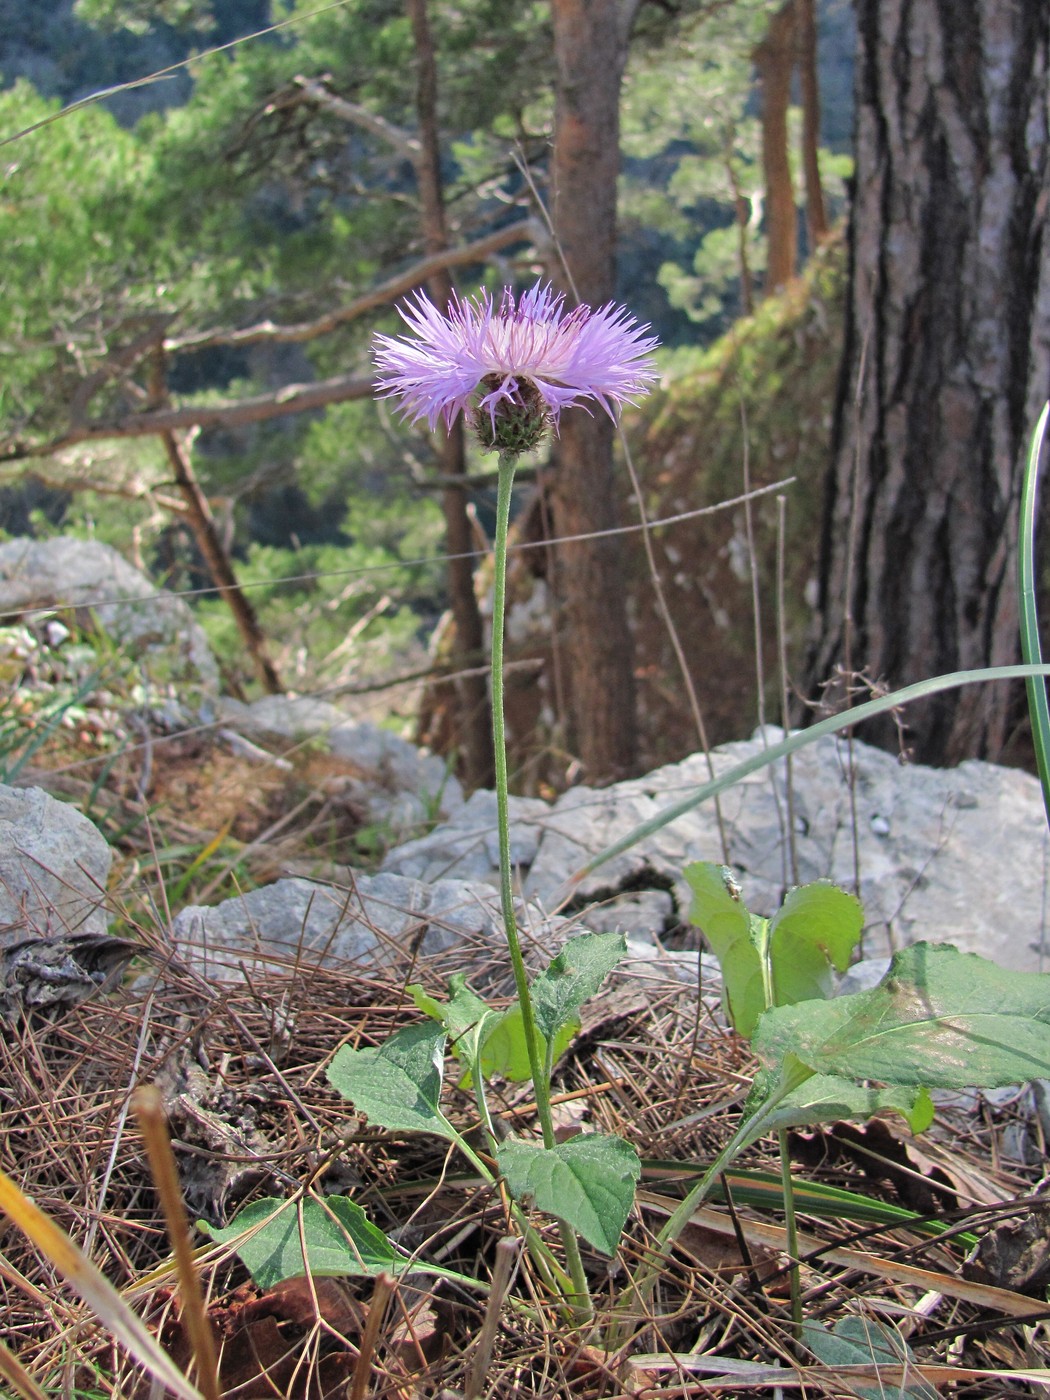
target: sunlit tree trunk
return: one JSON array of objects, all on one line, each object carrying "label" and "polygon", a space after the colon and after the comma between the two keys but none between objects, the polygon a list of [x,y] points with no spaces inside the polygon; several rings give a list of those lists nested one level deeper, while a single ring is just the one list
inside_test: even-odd
[{"label": "sunlit tree trunk", "polygon": [[[1019,487],[1028,434],[1050,389],[1050,137],[1048,133],[1050,5],[1019,0],[859,0],[856,81],[856,183],[850,233],[851,267],[844,369],[837,408],[820,583],[820,634],[808,673],[813,687],[841,664],[898,686],[927,676],[1018,660],[1018,603],[1015,566]],[[915,755],[934,764],[1000,754],[1024,696],[1014,688],[971,686],[911,708],[906,718]],[[889,726],[868,733],[895,742]]]},{"label": "sunlit tree trunk", "polygon": [[[581,301],[596,307],[614,298],[617,181],[619,170],[619,99],[630,29],[638,0],[552,0],[557,82],[552,178],[554,223],[570,279]],[[559,572],[568,624],[573,740],[590,782],[610,781],[630,773],[636,763],[637,743],[632,643],[627,621],[625,575],[619,542],[615,537],[559,546]],[[618,523],[612,459],[613,427],[605,413],[577,408],[563,414],[557,453],[555,524],[559,537],[610,529]]]},{"label": "sunlit tree trunk", "polygon": [[737,256],[741,290],[741,315],[750,316],[754,310],[754,282],[750,259],[750,232],[751,202],[744,193],[737,173],[734,148],[735,134],[730,126],[725,133],[723,151],[724,166],[733,197],[735,226],[737,237]]},{"label": "sunlit tree trunk", "polygon": [[762,160],[766,192],[765,213],[767,236],[767,268],[764,286],[766,294],[776,291],[795,276],[797,259],[797,239],[795,197],[789,158],[788,121],[792,78],[796,57],[796,23],[795,0],[789,0],[771,17],[766,35],[755,51],[754,59],[759,79],[761,99]]}]

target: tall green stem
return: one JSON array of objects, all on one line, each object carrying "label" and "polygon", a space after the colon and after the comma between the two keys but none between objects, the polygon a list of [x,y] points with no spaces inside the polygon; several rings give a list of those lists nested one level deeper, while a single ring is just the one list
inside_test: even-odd
[{"label": "tall green stem", "polygon": [[700,1179],[678,1205],[659,1233],[655,1248],[644,1256],[632,1284],[626,1291],[622,1301],[627,1304],[634,1300],[646,1301],[650,1296],[663,1263],[662,1254],[674,1244],[715,1185],[720,1174],[728,1168],[739,1154],[764,1134],[767,1124],[781,1101],[813,1075],[813,1071],[789,1054],[788,1062],[781,1066],[779,1083],[753,1115],[743,1122]]},{"label": "tall green stem", "polygon": [[500,890],[503,921],[522,1018],[523,1030],[536,1097],[537,1111],[545,1147],[552,1148],[555,1142],[548,1090],[543,1082],[543,1056],[529,992],[527,974],[518,934],[513,896],[509,822],[508,775],[505,728],[503,658],[506,600],[506,553],[513,480],[516,464],[516,455],[501,453],[499,457],[497,509],[494,543],[494,575],[491,656],[492,715],[500,874]]},{"label": "tall green stem", "polygon": [[630,1283],[620,1296],[617,1309],[622,1319],[612,1324],[606,1336],[607,1347],[611,1352],[623,1343],[632,1326],[631,1320],[644,1317],[657,1281],[666,1267],[666,1256],[717,1183],[719,1177],[744,1150],[763,1135],[775,1109],[786,1096],[813,1075],[813,1071],[789,1054],[787,1063],[781,1066],[780,1082],[754,1114],[744,1121],[694,1186],[677,1206],[661,1229],[653,1246],[645,1251]]},{"label": "tall green stem", "polygon": [[[520,1229],[531,1256],[545,1283],[552,1289],[558,1288],[563,1294],[569,1285],[575,1288],[575,1280],[567,1277],[536,1230],[530,1224],[524,1212],[512,1199],[509,1203],[511,1213]],[[497,1179],[484,1161],[461,1135],[456,1133],[453,1139],[462,1153],[483,1179],[493,1186],[497,1184]],[[487,1105],[484,1110],[487,1115]]]},{"label": "tall green stem", "polygon": [[[777,1134],[784,1202],[788,1255],[790,1260],[789,1277],[792,1310],[796,1339],[800,1339],[803,1320],[798,1255],[797,1225],[794,1204],[794,1191],[787,1132],[781,1129]],[[772,953],[771,928],[769,922],[761,921],[756,941],[761,966],[764,1007],[768,1010],[776,1004],[775,978]]]},{"label": "tall green stem", "polygon": [[[550,1079],[545,1067],[545,1054],[537,1028],[517,926],[513,895],[509,823],[508,774],[505,728],[503,658],[506,602],[506,551],[516,454],[501,452],[498,461],[497,512],[493,550],[494,566],[491,656],[491,682],[495,781],[499,851],[501,908],[521,1016],[544,1148],[551,1151],[556,1145],[550,1101]],[[558,1221],[567,1263],[576,1295],[572,1303],[583,1320],[589,1320],[593,1313],[579,1245],[574,1232],[566,1222]]]}]

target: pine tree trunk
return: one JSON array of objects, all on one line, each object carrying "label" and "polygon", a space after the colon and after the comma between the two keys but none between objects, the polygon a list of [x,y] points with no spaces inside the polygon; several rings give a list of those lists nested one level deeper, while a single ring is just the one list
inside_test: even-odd
[{"label": "pine tree trunk", "polygon": [[[619,173],[619,97],[630,25],[636,5],[630,0],[552,0],[557,77],[553,170],[555,230],[580,300],[596,308],[614,298],[617,178]],[[574,745],[588,782],[611,781],[633,772],[637,753],[633,653],[626,612],[625,572],[618,538],[559,545],[558,560],[567,621]],[[618,523],[612,458],[613,426],[600,408],[590,414],[578,407],[563,414],[557,452],[555,524],[558,537],[610,529]]]},{"label": "pine tree trunk", "polygon": [[741,292],[740,300],[741,314],[746,317],[752,315],[754,310],[754,280],[751,267],[749,241],[749,229],[751,214],[751,202],[745,194],[738,177],[735,164],[735,132],[731,126],[725,130],[723,146],[723,162],[728,182],[732,191],[737,242],[737,258]]},{"label": "pine tree trunk", "polygon": [[[1020,481],[1027,437],[1050,388],[1050,145],[1048,134],[1050,6],[1030,0],[858,0],[856,184],[851,221],[851,275],[843,374],[836,413],[820,582],[819,640],[809,659],[811,689],[839,666],[866,672],[894,687],[940,673],[1019,660],[1015,555]],[[916,757],[935,764],[1000,754],[1024,697],[1017,688],[971,686],[912,708],[905,718]],[[889,725],[865,735],[895,742]]]},{"label": "pine tree trunk", "polygon": [[796,56],[796,23],[795,0],[789,0],[771,17],[766,35],[754,54],[761,94],[762,157],[765,187],[765,217],[767,233],[767,266],[764,289],[767,296],[795,277],[797,256],[797,221],[793,183],[789,159],[788,122],[792,78]]}]

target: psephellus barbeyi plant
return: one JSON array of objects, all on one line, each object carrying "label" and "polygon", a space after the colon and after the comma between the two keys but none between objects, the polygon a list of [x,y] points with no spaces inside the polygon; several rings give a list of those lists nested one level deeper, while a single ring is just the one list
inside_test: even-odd
[{"label": "psephellus barbeyi plant", "polygon": [[[621,307],[566,309],[562,297],[539,283],[519,297],[454,299],[444,315],[422,294],[400,311],[413,336],[376,338],[377,392],[400,399],[406,418],[435,428],[463,411],[484,449],[499,453],[491,671],[502,916],[517,996],[506,1011],[492,1008],[457,974],[443,1003],[417,985],[407,989],[428,1020],[407,1026],[378,1047],[338,1049],[327,1070],[328,1080],[372,1125],[399,1133],[426,1132],[447,1139],[505,1200],[541,1282],[566,1320],[587,1326],[595,1318],[579,1240],[612,1257],[632,1207],[642,1166],[633,1147],[618,1136],[587,1132],[557,1143],[550,1108],[554,1065],[579,1029],[578,1011],[627,952],[623,934],[584,933],[570,939],[550,965],[529,983],[513,899],[503,707],[503,649],[506,555],[512,483],[518,458],[556,430],[563,409],[592,401],[613,417],[655,379],[653,338]],[[752,1047],[761,1065],[738,1127],[714,1162],[691,1168],[692,1183],[681,1202],[668,1202],[665,1222],[600,1328],[606,1348],[620,1348],[643,1319],[670,1250],[730,1164],[743,1150],[770,1132],[779,1135],[795,1332],[811,1352],[830,1362],[841,1355],[851,1319],[833,1331],[802,1319],[787,1129],[894,1111],[920,1132],[934,1115],[928,1090],[991,1087],[1050,1077],[1050,975],[1012,972],[947,945],[919,943],[895,955],[883,980],[871,990],[834,998],[834,975],[852,959],[864,920],[859,902],[824,880],[790,890],[772,919],[750,913],[729,870],[697,861],[683,872],[693,894],[692,918],[721,962],[726,1020]],[[264,1199],[247,1206],[226,1228],[200,1227],[235,1250],[262,1288],[304,1271],[395,1276],[409,1266],[486,1290],[486,1283],[404,1255],[347,1196]],[[1029,664],[935,677],[826,719],[738,765],[644,822],[577,872],[578,879],[698,804],[827,734],[941,690],[980,681],[1048,675],[1050,668],[1025,652]],[[532,1081],[542,1141],[499,1136],[487,1104],[486,1079]],[[479,1151],[441,1110],[442,1078],[448,1049],[462,1067],[461,1087],[473,1089],[487,1151]],[[533,1221],[533,1209],[557,1219],[563,1248],[560,1259]],[[890,1357],[911,1356],[897,1332],[881,1337]],[[1046,412],[1033,442],[1029,479],[1032,493]]]},{"label": "psephellus barbeyi plant", "polygon": [[[582,1170],[609,1182],[616,1203],[612,1212],[597,1210],[601,1220],[561,1219],[562,1240],[571,1278],[573,1307],[586,1318],[592,1309],[575,1230],[603,1248],[619,1236],[640,1170],[636,1154],[622,1139],[594,1134],[575,1138],[559,1155],[551,1112],[550,1085],[558,1035],[570,1027],[584,997],[591,994],[625,950],[622,936],[593,936],[549,970],[549,980],[530,990],[518,929],[513,894],[508,808],[508,779],[503,696],[503,660],[507,540],[514,473],[520,456],[538,447],[557,426],[563,409],[596,402],[609,416],[644,392],[657,375],[651,355],[657,344],[625,309],[610,304],[594,311],[584,304],[567,311],[564,296],[539,282],[519,297],[505,287],[497,305],[486,290],[473,299],[453,299],[444,315],[421,293],[401,313],[413,336],[376,338],[377,387],[381,396],[398,398],[409,422],[425,420],[432,431],[442,418],[448,428],[461,411],[483,449],[498,452],[497,512],[494,539],[491,683],[502,914],[517,996],[517,1014],[535,1095],[544,1156],[527,1143],[491,1144],[512,1195],[540,1202],[559,1179]],[[469,1069],[477,1088],[484,1083],[480,1065]],[[482,1122],[492,1121],[482,1103]]]}]

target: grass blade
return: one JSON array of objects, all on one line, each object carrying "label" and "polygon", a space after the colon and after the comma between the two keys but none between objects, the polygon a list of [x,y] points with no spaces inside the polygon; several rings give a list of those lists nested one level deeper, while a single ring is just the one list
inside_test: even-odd
[{"label": "grass blade", "polygon": [[553,903],[556,908],[572,897],[576,885],[598,868],[710,798],[732,786],[748,775],[774,763],[826,736],[922,698],[975,683],[1050,676],[1050,664],[1026,664],[975,669],[951,673],[919,682],[822,720],[806,729],[792,734],[776,745],[771,745],[734,767],[717,779],[701,785],[685,798],[665,808],[601,851],[572,875]]},{"label": "grass blade", "polygon": [[[1032,435],[1022,488],[1018,547],[1019,615],[1022,656],[1026,663],[1038,665],[1042,660],[1039,632],[1035,580],[1036,569],[1035,536],[1038,511],[1038,491],[1040,462],[1050,409],[1049,401],[1044,407]],[[1050,713],[1045,684],[1035,676],[1025,678],[1036,760],[1047,818],[1050,824]]]},{"label": "grass blade", "polygon": [[[950,1222],[923,1217],[916,1211],[860,1193],[822,1183],[796,1180],[793,1187],[797,1210],[819,1218],[908,1229],[929,1236],[937,1236],[954,1228]],[[785,1207],[780,1173],[734,1168],[723,1174],[735,1203],[757,1208],[781,1211]],[[678,1180],[687,1185],[701,1176],[703,1171],[690,1168],[689,1163],[643,1159],[643,1180]],[[968,1250],[978,1245],[978,1235],[957,1230],[954,1237],[961,1249]],[[709,1199],[716,1202],[725,1201],[721,1178],[710,1190]]]},{"label": "grass blade", "polygon": [[48,1400],[46,1393],[39,1387],[14,1354],[0,1339],[0,1379],[6,1382],[21,1400]]},{"label": "grass blade", "polygon": [[60,1227],[32,1202],[6,1174],[0,1171],[0,1210],[18,1225],[75,1290],[101,1323],[157,1381],[182,1400],[203,1400],[200,1391],[187,1380],[137,1315],[111,1284]]}]

